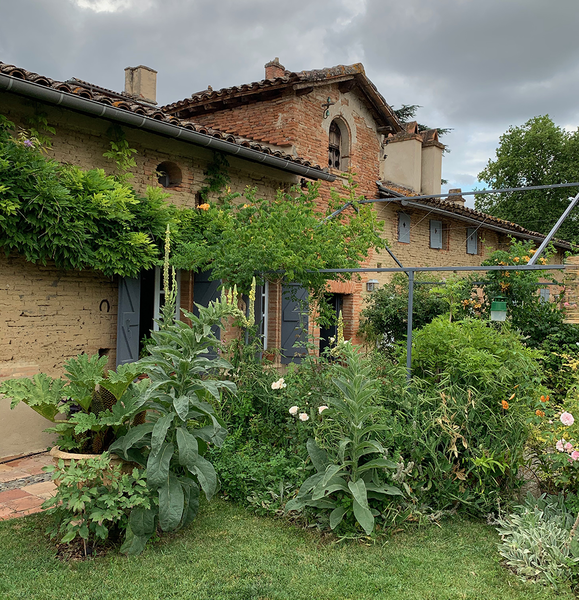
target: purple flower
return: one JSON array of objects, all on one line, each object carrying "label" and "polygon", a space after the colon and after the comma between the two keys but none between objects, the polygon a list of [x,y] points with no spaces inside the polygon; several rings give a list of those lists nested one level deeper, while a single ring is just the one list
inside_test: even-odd
[{"label": "purple flower", "polygon": [[33,142],[29,139],[25,139],[23,143],[26,147],[30,148],[34,146]]}]

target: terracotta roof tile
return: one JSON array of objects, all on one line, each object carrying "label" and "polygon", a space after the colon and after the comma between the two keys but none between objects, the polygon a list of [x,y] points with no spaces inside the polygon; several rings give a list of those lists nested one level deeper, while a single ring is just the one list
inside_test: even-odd
[{"label": "terracotta roof tile", "polygon": [[[525,228],[518,224],[491,215],[452,201],[438,198],[420,199],[414,200],[412,196],[416,194],[414,191],[408,189],[394,184],[390,182],[384,182],[383,187],[380,191],[381,197],[388,197],[387,190],[392,190],[394,193],[390,196],[404,200],[408,200],[420,205],[426,210],[430,208],[435,208],[456,216],[457,218],[464,217],[480,222],[484,228],[484,224],[495,225],[524,237],[540,238],[545,239],[545,235]],[[558,246],[568,249],[572,249],[574,245],[564,240],[557,239],[553,239],[553,243]]]},{"label": "terracotta roof tile", "polygon": [[[69,80],[65,82],[54,80],[9,64],[0,62],[0,73],[13,77],[46,86],[65,93],[70,93],[103,104],[168,123],[220,139],[270,155],[273,151],[266,145],[260,144],[243,136],[233,135],[233,132],[225,132],[212,128],[195,124],[189,120],[185,121],[166,113],[161,109],[150,103],[137,100],[128,95],[103,88],[75,78]],[[281,152],[274,155],[296,164],[322,170],[320,166],[312,165],[310,161]]]},{"label": "terracotta roof tile", "polygon": [[373,83],[369,80],[361,63],[350,65],[338,65],[333,67],[306,71],[295,72],[285,71],[284,77],[277,77],[217,90],[210,88],[194,93],[188,98],[160,107],[165,112],[174,113],[208,102],[214,102],[237,96],[241,96],[259,93],[274,89],[283,89],[299,83],[322,83],[343,78],[354,78],[366,94],[383,120],[394,126],[396,131],[402,131],[404,126],[400,122],[392,109],[386,102]]}]

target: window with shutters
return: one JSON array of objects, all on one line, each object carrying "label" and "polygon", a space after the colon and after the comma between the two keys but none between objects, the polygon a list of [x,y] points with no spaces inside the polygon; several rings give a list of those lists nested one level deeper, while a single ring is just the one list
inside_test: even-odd
[{"label": "window with shutters", "polygon": [[430,220],[430,248],[435,249],[443,249],[443,226],[441,221],[437,220]]},{"label": "window with shutters", "polygon": [[398,242],[410,244],[410,226],[411,222],[410,215],[399,211],[398,216]]},{"label": "window with shutters", "polygon": [[476,255],[478,254],[478,241],[477,228],[467,228],[466,246],[466,250],[467,254]]}]

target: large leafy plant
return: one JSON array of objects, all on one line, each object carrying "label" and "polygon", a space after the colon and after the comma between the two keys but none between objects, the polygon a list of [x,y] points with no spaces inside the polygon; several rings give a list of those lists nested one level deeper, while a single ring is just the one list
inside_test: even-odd
[{"label": "large leafy plant", "polygon": [[226,317],[242,317],[232,294],[204,307],[199,307],[199,316],[183,311],[192,325],[170,319],[171,309],[165,311],[166,321],[160,331],[151,333],[154,344],[149,346],[151,355],[138,363],[149,377],[148,386],[143,390],[138,403],[147,411],[147,422],[132,428],[111,446],[111,452],[146,467],[148,489],[158,497],[158,503],[148,508],[136,508],[131,513],[127,530],[127,538],[122,550],[130,554],[140,553],[158,526],[164,531],[172,531],[185,526],[195,518],[198,509],[200,489],[210,501],[217,489],[217,478],[213,465],[204,457],[209,445],[221,446],[227,433],[222,420],[216,415],[211,403],[219,401],[222,391],[236,392],[235,384],[222,378],[223,370],[232,368],[226,360],[208,354],[209,349],[218,347],[219,342],[211,329]]},{"label": "large leafy plant", "polygon": [[120,365],[116,371],[110,370],[105,374],[108,357],[82,354],[65,362],[65,378],[53,378],[42,372],[30,378],[13,379],[0,383],[0,393],[11,399],[11,409],[22,401],[55,425],[46,431],[59,434],[58,444],[62,449],[82,452],[97,453],[105,451],[118,436],[124,434],[137,414],[141,412],[140,388],[143,384],[132,383],[141,371],[137,363]]},{"label": "large leafy plant", "polygon": [[79,537],[83,542],[85,556],[92,552],[96,543],[114,537],[126,528],[130,511],[136,507],[149,508],[155,501],[148,490],[143,471],[135,468],[129,473],[124,472],[123,466],[112,464],[108,452],[97,457],[72,462],[67,467],[61,459],[57,467],[51,466],[44,469],[53,473],[53,477],[58,483],[55,494],[42,505],[54,519],[48,530],[52,538],[59,538],[62,543],[69,543]]},{"label": "large leafy plant", "polygon": [[319,439],[324,439],[321,445],[313,439],[308,440],[307,450],[317,472],[304,482],[296,497],[286,504],[286,511],[302,511],[307,505],[329,512],[330,527],[334,529],[345,519],[353,515],[366,534],[371,534],[374,528],[374,521],[379,512],[373,505],[380,507],[389,496],[403,495],[400,489],[387,483],[389,471],[397,469],[396,463],[386,457],[386,451],[380,440],[381,435],[388,427],[380,418],[383,408],[373,402],[378,394],[379,381],[371,377],[371,365],[363,360],[360,354],[346,344],[342,348],[344,365],[337,367],[333,383],[339,390],[339,397],[327,397],[329,407],[321,412],[323,423],[318,432]]}]

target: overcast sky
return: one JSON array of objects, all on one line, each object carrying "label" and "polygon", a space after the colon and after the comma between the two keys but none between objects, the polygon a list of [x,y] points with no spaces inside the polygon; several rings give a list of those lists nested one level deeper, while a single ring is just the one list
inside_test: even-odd
[{"label": "overcast sky", "polygon": [[533,116],[549,114],[557,125],[574,130],[579,123],[579,6],[578,0],[329,0],[93,0],[0,0],[0,60],[60,80],[76,77],[120,92],[124,86],[124,67],[143,64],[158,70],[158,102],[165,105],[211,86],[216,89],[263,79],[265,63],[277,56],[286,69],[297,71],[360,62],[390,105],[419,104],[418,120],[428,125],[454,129],[441,140],[452,149],[443,162],[443,175],[452,187],[472,189],[482,168],[493,155],[500,136],[510,125],[520,125]]}]

